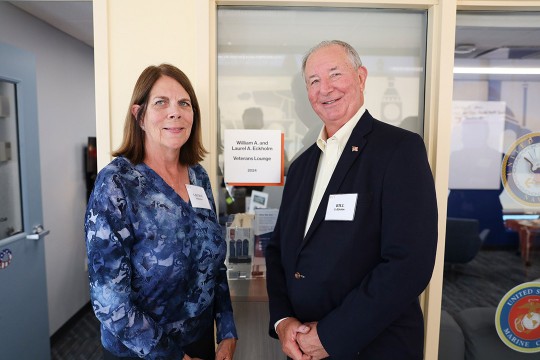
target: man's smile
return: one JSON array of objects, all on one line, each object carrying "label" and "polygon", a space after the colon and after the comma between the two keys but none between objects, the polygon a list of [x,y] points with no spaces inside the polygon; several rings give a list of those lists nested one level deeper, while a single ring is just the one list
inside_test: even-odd
[{"label": "man's smile", "polygon": [[329,105],[334,103],[340,100],[342,98],[337,98],[339,99],[334,99],[322,102],[323,105]]}]

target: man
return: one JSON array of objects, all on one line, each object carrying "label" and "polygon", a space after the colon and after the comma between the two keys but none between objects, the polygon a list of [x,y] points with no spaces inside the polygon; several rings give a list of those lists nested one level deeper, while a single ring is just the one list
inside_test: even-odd
[{"label": "man", "polygon": [[284,352],[294,360],[327,358],[343,360],[354,359],[371,360],[422,359],[424,335],[423,318],[418,299],[430,280],[434,264],[437,239],[437,206],[433,180],[422,139],[416,134],[381,122],[373,118],[363,106],[367,71],[356,52],[349,44],[339,41],[321,42],[305,56],[302,67],[310,103],[324,124],[316,144],[310,147],[290,166],[278,219],[273,236],[266,250],[267,278],[270,312],[270,335],[279,338]]}]

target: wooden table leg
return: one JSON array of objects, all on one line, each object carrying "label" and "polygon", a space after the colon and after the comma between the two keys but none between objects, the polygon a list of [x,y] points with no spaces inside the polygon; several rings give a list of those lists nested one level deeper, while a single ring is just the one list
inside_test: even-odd
[{"label": "wooden table leg", "polygon": [[519,232],[520,248],[522,260],[524,261],[526,266],[530,266],[529,255],[530,237],[530,233],[527,228],[528,227],[522,226],[519,228]]},{"label": "wooden table leg", "polygon": [[530,266],[531,264],[529,256],[530,256],[530,249],[531,245],[532,233],[527,227],[525,233],[524,256],[525,264],[526,266]]}]

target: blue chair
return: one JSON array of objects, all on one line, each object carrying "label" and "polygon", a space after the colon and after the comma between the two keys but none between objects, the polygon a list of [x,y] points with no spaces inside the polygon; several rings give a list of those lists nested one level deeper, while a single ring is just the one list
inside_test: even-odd
[{"label": "blue chair", "polygon": [[477,219],[457,218],[448,217],[446,225],[445,258],[444,259],[445,263],[454,264],[465,264],[473,260],[478,253],[483,243],[489,232],[489,228],[480,232],[479,227],[479,222]]}]

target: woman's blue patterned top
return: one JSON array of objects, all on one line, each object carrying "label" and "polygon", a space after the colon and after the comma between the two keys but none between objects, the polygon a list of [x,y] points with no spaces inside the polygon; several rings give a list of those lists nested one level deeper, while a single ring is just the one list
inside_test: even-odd
[{"label": "woman's blue patterned top", "polygon": [[227,338],[237,338],[224,262],[226,254],[226,246],[216,216],[215,205],[208,176],[201,165],[189,167],[190,184],[204,188],[212,209],[194,208],[183,200],[165,181],[144,163],[133,165],[126,158],[118,157],[100,171],[88,204],[85,220],[86,242],[89,265],[90,295],[94,312],[101,323],[102,343],[107,350],[119,356],[138,356],[147,359],[182,359],[184,353],[182,347],[198,339],[201,333],[216,321],[217,341]]}]

